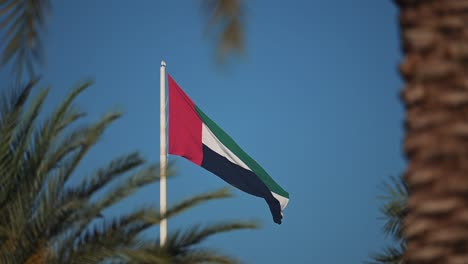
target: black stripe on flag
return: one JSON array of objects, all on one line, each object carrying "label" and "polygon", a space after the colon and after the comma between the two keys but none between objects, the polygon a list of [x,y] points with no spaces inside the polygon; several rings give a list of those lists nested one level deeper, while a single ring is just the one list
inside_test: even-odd
[{"label": "black stripe on flag", "polygon": [[282,215],[281,214],[281,209],[279,201],[275,199],[267,187],[260,179],[260,178],[251,171],[243,168],[229,161],[229,160],[215,152],[205,145],[203,143],[203,156],[202,167],[216,175],[228,183],[241,190],[248,193],[265,199],[270,209],[275,223],[281,224]]}]

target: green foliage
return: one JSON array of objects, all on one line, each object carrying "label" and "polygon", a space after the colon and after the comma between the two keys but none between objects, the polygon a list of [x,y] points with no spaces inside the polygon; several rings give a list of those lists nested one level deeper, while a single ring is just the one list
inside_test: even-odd
[{"label": "green foliage", "polygon": [[[48,93],[47,89],[40,91],[34,99],[28,100],[29,95],[36,84],[34,80],[17,93],[4,97],[0,104],[0,263],[99,263],[105,261],[113,261],[119,263],[236,263],[235,259],[223,255],[211,249],[198,246],[202,241],[215,234],[234,230],[256,228],[256,223],[237,221],[190,228],[186,231],[178,231],[169,235],[167,245],[159,247],[159,241],[150,241],[141,239],[142,232],[159,224],[162,219],[170,218],[206,201],[228,198],[231,194],[225,189],[198,195],[174,204],[163,216],[154,207],[142,207],[113,218],[104,217],[102,212],[131,195],[141,187],[159,181],[159,165],[148,165],[138,153],[132,153],[118,157],[74,186],[69,181],[82,160],[111,124],[122,115],[117,112],[109,112],[94,123],[79,126],[75,123],[85,116],[73,103],[77,96],[90,86],[92,82],[85,82],[75,88],[47,118],[39,120],[40,111]],[[174,173],[171,164],[168,171],[169,176]]]},{"label": "green foliage", "polygon": [[402,234],[402,226],[403,220],[406,214],[406,203],[408,196],[408,192],[407,187],[402,177],[398,178],[392,177],[390,183],[385,183],[384,185],[386,194],[379,198],[384,201],[380,209],[384,222],[383,230],[386,236],[391,236],[397,246],[390,246],[377,253],[371,255],[372,261],[368,262],[374,264],[403,264],[402,260],[402,256],[406,248],[406,242]]},{"label": "green foliage", "polygon": [[0,30],[4,33],[0,41],[4,45],[0,59],[0,65],[4,65],[12,61],[16,72],[18,82],[22,78],[24,69],[26,69],[29,77],[35,76],[35,64],[41,62],[43,50],[41,37],[47,14],[50,9],[50,0],[0,0]]}]

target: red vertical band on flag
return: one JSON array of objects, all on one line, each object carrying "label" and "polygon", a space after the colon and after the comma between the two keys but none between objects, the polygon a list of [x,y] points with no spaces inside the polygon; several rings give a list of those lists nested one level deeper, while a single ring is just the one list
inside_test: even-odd
[{"label": "red vertical band on flag", "polygon": [[189,160],[198,165],[202,164],[203,157],[202,136],[202,122],[197,113],[193,102],[184,92],[172,78],[168,73],[169,105],[169,121],[168,126],[169,133],[168,137],[169,145],[168,150],[169,154],[181,156]]}]

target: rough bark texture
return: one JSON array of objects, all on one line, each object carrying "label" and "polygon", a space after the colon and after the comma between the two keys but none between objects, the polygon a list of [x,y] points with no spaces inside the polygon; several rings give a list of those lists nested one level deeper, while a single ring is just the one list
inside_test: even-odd
[{"label": "rough bark texture", "polygon": [[409,187],[408,214],[404,221],[403,232],[408,241],[407,250],[404,256],[405,263],[425,263],[468,264],[468,259],[468,0],[395,0],[400,9],[400,24],[404,58],[400,66],[401,75],[406,82],[401,95],[406,107],[406,134],[403,147],[408,160],[408,166],[405,172],[405,180]]}]

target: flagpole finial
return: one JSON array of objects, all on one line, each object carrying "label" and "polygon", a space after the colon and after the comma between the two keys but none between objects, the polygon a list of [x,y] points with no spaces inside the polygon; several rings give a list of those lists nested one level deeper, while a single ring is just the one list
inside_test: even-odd
[{"label": "flagpole finial", "polygon": [[166,67],[166,64],[164,60],[161,61],[161,66],[164,67]]}]

